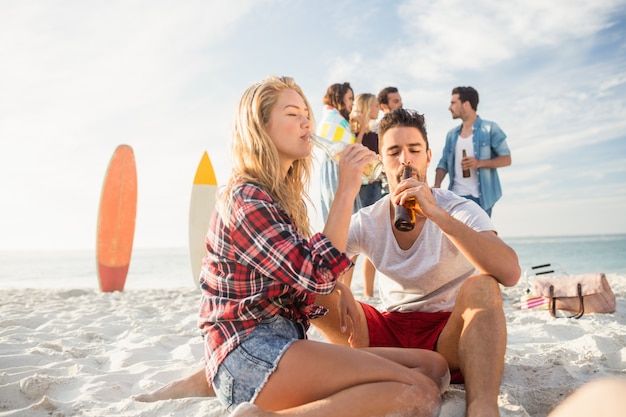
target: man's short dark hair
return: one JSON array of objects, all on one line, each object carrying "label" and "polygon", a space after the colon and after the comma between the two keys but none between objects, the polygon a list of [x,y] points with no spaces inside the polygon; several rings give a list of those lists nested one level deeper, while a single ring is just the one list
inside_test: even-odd
[{"label": "man's short dark hair", "polygon": [[395,87],[390,87],[392,86],[382,89],[377,96],[379,104],[383,104],[388,105],[389,103],[388,99],[388,95],[392,93],[397,93],[399,92],[397,88]]},{"label": "man's short dark hair", "polygon": [[455,87],[452,91],[452,95],[458,94],[460,99],[461,103],[468,101],[474,111],[477,111],[477,107],[479,102],[479,96],[477,90],[470,86],[465,87],[461,86]]},{"label": "man's short dark hair", "polygon": [[389,129],[397,127],[413,127],[419,130],[423,137],[426,144],[426,149],[429,150],[429,145],[425,123],[425,119],[423,115],[414,110],[398,108],[384,115],[379,124],[378,132],[381,142],[384,135]]}]

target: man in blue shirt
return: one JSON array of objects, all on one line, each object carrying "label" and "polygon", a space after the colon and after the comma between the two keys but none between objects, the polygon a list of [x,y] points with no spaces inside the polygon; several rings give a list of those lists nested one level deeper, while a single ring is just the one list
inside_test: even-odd
[{"label": "man in blue shirt", "polygon": [[452,90],[451,102],[449,109],[454,119],[462,119],[462,124],[448,132],[442,156],[437,166],[434,187],[439,189],[446,174],[450,175],[448,189],[456,194],[475,201],[491,216],[492,208],[502,195],[501,187],[497,168],[511,165],[511,153],[507,143],[505,134],[496,123],[481,119],[476,113],[479,100],[478,92],[472,87],[457,87]]}]

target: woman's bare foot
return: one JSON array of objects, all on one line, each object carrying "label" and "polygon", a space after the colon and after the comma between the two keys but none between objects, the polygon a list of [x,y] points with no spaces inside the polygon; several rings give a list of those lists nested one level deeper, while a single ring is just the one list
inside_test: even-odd
[{"label": "woman's bare foot", "polygon": [[134,400],[142,402],[151,402],[190,397],[214,397],[215,393],[213,389],[208,383],[205,377],[204,368],[190,375],[169,383],[155,391],[148,393],[140,394],[132,397]]}]

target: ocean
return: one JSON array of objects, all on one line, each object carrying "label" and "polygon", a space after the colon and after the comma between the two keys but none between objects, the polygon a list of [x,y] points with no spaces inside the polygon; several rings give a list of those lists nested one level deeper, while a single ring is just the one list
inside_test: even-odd
[{"label": "ocean", "polygon": [[[568,274],[599,272],[610,274],[626,275],[626,234],[606,235],[502,238],[517,251],[522,271],[536,265],[548,263],[560,265]],[[35,288],[39,289],[52,288],[98,288],[95,255],[95,250],[81,250],[79,251],[0,251],[0,289]],[[125,288],[130,289],[194,287],[194,281],[189,263],[189,256],[187,248],[134,248]],[[357,264],[357,272],[362,269]],[[359,278],[352,282],[361,282]]]},{"label": "ocean", "polygon": [[503,239],[517,252],[522,270],[526,269],[531,266],[546,263],[558,264],[569,274],[576,274],[592,272],[603,272],[607,274],[617,274],[622,275],[626,274],[626,234],[612,234],[612,235],[564,236],[529,238],[515,238]]}]

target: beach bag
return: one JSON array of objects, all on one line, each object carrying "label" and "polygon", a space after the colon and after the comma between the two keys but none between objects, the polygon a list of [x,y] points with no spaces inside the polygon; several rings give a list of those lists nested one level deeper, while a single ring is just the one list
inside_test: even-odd
[{"label": "beach bag", "polygon": [[536,277],[533,281],[533,291],[535,295],[543,298],[547,303],[549,312],[553,317],[557,317],[556,310],[561,310],[574,314],[568,317],[578,319],[586,313],[614,313],[616,306],[616,299],[604,273],[586,273],[588,274],[552,276]]},{"label": "beach bag", "polygon": [[524,310],[537,309],[548,309],[549,305],[548,299],[533,292],[532,281],[537,278],[535,277],[548,275],[553,276],[563,276],[567,274],[560,264],[552,263],[547,263],[545,264],[535,265],[525,270],[523,275],[526,283],[526,291],[520,298],[519,307]]}]

